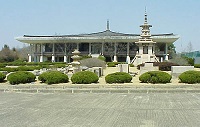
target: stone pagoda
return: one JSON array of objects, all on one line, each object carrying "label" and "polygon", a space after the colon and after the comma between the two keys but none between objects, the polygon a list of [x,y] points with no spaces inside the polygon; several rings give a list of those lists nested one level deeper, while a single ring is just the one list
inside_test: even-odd
[{"label": "stone pagoda", "polygon": [[144,24],[140,26],[142,28],[140,38],[138,42],[135,42],[139,49],[139,51],[137,51],[136,55],[132,61],[132,64],[136,65],[136,66],[143,63],[148,62],[158,62],[160,61],[156,58],[155,54],[154,50],[155,52],[155,46],[156,42],[153,41],[151,37],[150,31],[150,27],[152,27],[152,25],[149,25],[147,21],[147,14],[145,10],[145,19]]}]

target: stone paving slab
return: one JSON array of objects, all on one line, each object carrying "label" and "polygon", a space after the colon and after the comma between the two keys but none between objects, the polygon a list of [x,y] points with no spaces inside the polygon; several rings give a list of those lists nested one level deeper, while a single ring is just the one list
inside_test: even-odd
[{"label": "stone paving slab", "polygon": [[200,93],[172,93],[152,93],[146,94],[142,93],[126,94],[86,94],[50,94],[52,93],[45,94],[41,93],[37,94],[29,93],[10,93],[0,92],[0,126],[5,127],[199,127],[200,123]]}]

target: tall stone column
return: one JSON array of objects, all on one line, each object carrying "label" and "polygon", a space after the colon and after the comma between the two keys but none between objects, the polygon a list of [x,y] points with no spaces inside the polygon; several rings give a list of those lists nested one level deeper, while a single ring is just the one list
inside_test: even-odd
[{"label": "tall stone column", "polygon": [[168,57],[168,46],[166,42],[165,49],[165,60],[168,61],[169,60]]},{"label": "tall stone column", "polygon": [[130,47],[129,49],[130,45],[128,41],[127,44],[127,54],[126,61],[129,65],[130,63],[130,55],[129,57],[130,51],[129,52]]},{"label": "tall stone column", "polygon": [[114,61],[112,62],[117,62],[117,53],[116,55],[117,50],[116,41],[114,44]]},{"label": "tall stone column", "polygon": [[37,54],[37,44],[34,44],[34,62],[38,62],[37,59],[36,52]]},{"label": "tall stone column", "polygon": [[104,42],[102,42],[101,53],[102,57],[104,53]]},{"label": "tall stone column", "polygon": [[89,43],[89,55],[91,55],[91,43]]},{"label": "tall stone column", "polygon": [[28,54],[28,62],[32,62],[32,58],[31,54]]},{"label": "tall stone column", "polygon": [[55,43],[53,43],[52,56],[52,57],[51,61],[54,62],[55,62]]},{"label": "tall stone column", "polygon": [[40,51],[41,49],[40,55],[41,53],[40,58],[40,62],[43,62],[43,58],[44,60],[43,55],[43,44],[40,44]]},{"label": "tall stone column", "polygon": [[142,44],[139,44],[139,54],[143,54],[143,48]]},{"label": "tall stone column", "polygon": [[77,50],[79,50],[79,43],[75,43],[77,44]]},{"label": "tall stone column", "polygon": [[151,55],[152,55],[152,45],[149,45],[148,48],[148,54]]},{"label": "tall stone column", "polygon": [[33,45],[31,43],[29,48],[30,52],[28,55],[28,62],[32,62],[32,58],[33,50]]},{"label": "tall stone column", "polygon": [[66,64],[67,60],[67,54],[66,47],[67,47],[65,42],[65,46],[64,49],[65,47],[64,54],[64,61]]}]

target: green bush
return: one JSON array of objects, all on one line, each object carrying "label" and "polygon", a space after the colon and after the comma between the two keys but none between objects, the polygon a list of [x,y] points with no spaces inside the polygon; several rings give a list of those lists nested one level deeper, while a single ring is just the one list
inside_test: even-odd
[{"label": "green bush", "polygon": [[66,83],[70,80],[69,79],[67,75],[62,73],[58,71],[47,71],[49,72],[45,72],[41,74],[38,78],[41,82],[49,84]]},{"label": "green bush", "polygon": [[189,65],[194,66],[194,58],[184,57],[183,57],[188,63]]},{"label": "green bush", "polygon": [[106,61],[106,58],[103,56],[100,56],[97,58],[103,61]]},{"label": "green bush", "polygon": [[117,73],[108,74],[105,78],[106,83],[127,83],[131,82],[132,78],[133,77],[129,74],[124,72],[115,72]]},{"label": "green bush", "polygon": [[139,77],[139,80],[143,83],[154,83],[152,84],[159,83],[169,83],[172,77],[171,76],[171,75],[165,72],[157,71],[149,71],[151,72],[147,72],[143,74]]},{"label": "green bush", "polygon": [[129,67],[134,67],[134,64],[129,64]]},{"label": "green bush", "polygon": [[107,63],[108,67],[116,67],[116,64],[114,63],[108,63],[108,65]]},{"label": "green bush", "polygon": [[56,68],[65,68],[66,66],[66,64],[54,64],[53,67]]},{"label": "green bush", "polygon": [[38,66],[20,66],[16,68],[18,69],[16,70],[21,71],[29,71],[38,70],[42,68]]},{"label": "green bush", "polygon": [[25,83],[29,83],[34,82],[36,77],[33,73],[29,72],[21,71],[17,71],[19,72],[15,72],[8,75],[7,80],[11,83],[9,84],[14,84],[12,85],[16,84]]},{"label": "green bush", "polygon": [[2,73],[0,73],[0,82],[3,82],[6,77],[6,75]]},{"label": "green bush", "polygon": [[196,83],[200,83],[200,72],[198,71],[187,71],[183,73],[179,76],[179,78],[180,82],[185,83],[192,84]]},{"label": "green bush", "polygon": [[8,73],[18,71],[17,68],[14,68],[7,67],[3,68],[0,68],[0,71],[7,71]]},{"label": "green bush", "polygon": [[88,55],[85,55],[81,56],[80,60],[87,59],[87,58],[91,58],[93,57]]},{"label": "green bush", "polygon": [[200,68],[200,64],[194,64],[195,69],[196,68]]},{"label": "green bush", "polygon": [[72,75],[71,79],[72,83],[77,84],[86,84],[97,83],[99,79],[99,78],[95,73],[88,71],[80,71],[82,72],[78,72]]},{"label": "green bush", "polygon": [[0,68],[2,68],[6,67],[6,64],[2,63],[0,63]]}]

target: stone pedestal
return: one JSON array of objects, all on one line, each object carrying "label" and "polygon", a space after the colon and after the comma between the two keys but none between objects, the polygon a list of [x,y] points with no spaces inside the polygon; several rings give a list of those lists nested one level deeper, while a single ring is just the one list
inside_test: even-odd
[{"label": "stone pedestal", "polygon": [[141,65],[140,70],[140,75],[149,71],[158,71],[159,69],[159,67],[157,66],[153,66],[153,63],[145,63],[143,68]]},{"label": "stone pedestal", "polygon": [[118,64],[119,73],[120,72],[124,72],[129,73],[129,64]]}]

